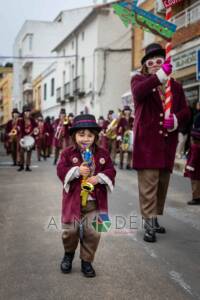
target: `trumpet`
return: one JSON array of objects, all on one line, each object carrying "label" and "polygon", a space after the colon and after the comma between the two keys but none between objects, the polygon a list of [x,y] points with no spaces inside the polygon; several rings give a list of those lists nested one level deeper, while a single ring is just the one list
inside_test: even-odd
[{"label": "trumpet", "polygon": [[9,136],[15,137],[17,134],[17,130],[14,128],[10,131]]},{"label": "trumpet", "polygon": [[115,130],[118,123],[118,119],[116,117],[115,120],[114,118],[108,126],[107,131],[106,129],[106,134],[107,138],[111,139],[115,139],[117,136]]},{"label": "trumpet", "polygon": [[33,133],[35,136],[39,135],[39,131],[40,132],[38,127],[35,127],[33,131]]},{"label": "trumpet", "polygon": [[68,125],[69,120],[67,116],[64,118],[63,125]]}]

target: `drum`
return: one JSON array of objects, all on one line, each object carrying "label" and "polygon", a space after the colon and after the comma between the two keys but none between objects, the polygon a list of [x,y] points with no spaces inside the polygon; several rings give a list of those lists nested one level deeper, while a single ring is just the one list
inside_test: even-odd
[{"label": "drum", "polygon": [[29,135],[24,136],[21,140],[20,138],[20,146],[27,151],[29,151],[34,147],[35,141],[33,137]]}]

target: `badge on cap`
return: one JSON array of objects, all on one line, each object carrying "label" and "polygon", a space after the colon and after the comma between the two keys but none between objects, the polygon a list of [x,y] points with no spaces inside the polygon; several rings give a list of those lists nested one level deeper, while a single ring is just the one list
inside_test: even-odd
[{"label": "badge on cap", "polygon": [[99,162],[101,163],[99,164],[103,164],[101,165],[105,164],[105,159],[104,158],[100,158]]},{"label": "badge on cap", "polygon": [[78,158],[76,157],[75,156],[72,160],[72,161],[75,165],[78,161]]}]

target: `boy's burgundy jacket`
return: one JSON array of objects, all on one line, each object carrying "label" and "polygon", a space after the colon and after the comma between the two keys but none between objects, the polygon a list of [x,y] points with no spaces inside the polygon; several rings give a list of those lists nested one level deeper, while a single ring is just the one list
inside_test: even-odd
[{"label": "boy's burgundy jacket", "polygon": [[[62,213],[62,224],[72,222],[77,219],[80,220],[80,209],[81,201],[80,197],[81,189],[81,185],[82,175],[81,177],[73,179],[70,183],[69,191],[67,192],[63,188]],[[82,164],[83,160],[80,151],[73,146],[71,146],[62,151],[57,167],[57,174],[64,185],[66,175],[72,167],[79,166]],[[97,146],[94,156],[95,164],[95,171],[94,175],[101,173],[105,174],[111,181],[114,186],[114,182],[116,173],[108,151]],[[108,212],[107,195],[107,189],[105,184],[96,184],[94,192],[95,198],[97,202],[97,209],[101,212]]]}]

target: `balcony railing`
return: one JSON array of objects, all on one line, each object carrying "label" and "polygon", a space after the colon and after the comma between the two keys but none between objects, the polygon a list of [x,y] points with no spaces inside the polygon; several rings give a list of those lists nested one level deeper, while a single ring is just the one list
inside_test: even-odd
[{"label": "balcony railing", "polygon": [[73,80],[73,93],[81,94],[85,94],[84,81],[84,76],[80,75],[82,76],[79,76],[74,79]]},{"label": "balcony railing", "polygon": [[177,14],[173,17],[172,17],[171,21],[175,24],[177,25],[177,29],[179,29],[183,27],[186,27],[191,24],[196,22],[196,21],[200,20],[200,0],[198,1],[184,10]]},{"label": "balcony railing", "polygon": [[57,103],[60,103],[61,101],[61,88],[62,87],[56,89],[56,99]]}]

